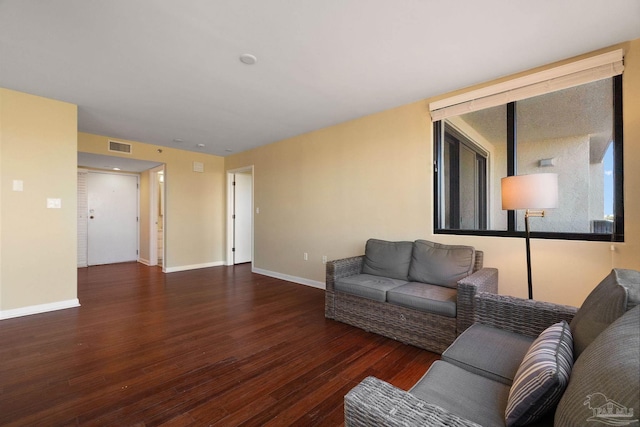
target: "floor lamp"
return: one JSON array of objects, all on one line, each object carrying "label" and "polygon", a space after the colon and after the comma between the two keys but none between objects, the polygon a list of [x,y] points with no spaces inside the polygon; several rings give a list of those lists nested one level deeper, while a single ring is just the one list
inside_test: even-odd
[{"label": "floor lamp", "polygon": [[531,265],[529,217],[544,217],[544,209],[553,208],[557,207],[558,201],[558,187],[557,174],[553,173],[541,173],[537,174],[523,175],[506,177],[501,179],[502,203],[502,210],[514,210],[525,209],[526,251],[528,286],[528,295],[529,299],[533,299]]}]

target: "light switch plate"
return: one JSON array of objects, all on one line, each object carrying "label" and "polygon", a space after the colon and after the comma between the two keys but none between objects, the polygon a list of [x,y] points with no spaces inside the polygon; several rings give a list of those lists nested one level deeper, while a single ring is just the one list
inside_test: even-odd
[{"label": "light switch plate", "polygon": [[57,198],[47,198],[47,208],[60,209],[61,207],[61,199]]},{"label": "light switch plate", "polygon": [[13,191],[23,191],[23,181],[21,180],[13,180],[13,188],[12,186]]}]

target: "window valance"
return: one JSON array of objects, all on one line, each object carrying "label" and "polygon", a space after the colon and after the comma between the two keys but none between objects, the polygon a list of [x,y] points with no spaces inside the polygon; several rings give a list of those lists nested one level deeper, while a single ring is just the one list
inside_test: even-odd
[{"label": "window valance", "polygon": [[514,79],[433,102],[429,105],[432,121],[438,121],[446,118],[513,102],[611,77],[622,74],[624,68],[623,63],[623,49],[612,51]]}]

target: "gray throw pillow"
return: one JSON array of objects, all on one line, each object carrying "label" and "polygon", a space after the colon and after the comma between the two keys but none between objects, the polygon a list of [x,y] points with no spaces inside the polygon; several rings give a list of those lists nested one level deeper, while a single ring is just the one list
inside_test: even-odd
[{"label": "gray throw pillow", "polygon": [[413,244],[413,251],[411,259],[411,265],[409,269],[409,280],[412,281],[457,288],[457,281],[471,274],[473,271],[475,260],[475,250],[472,246],[452,245],[441,244],[424,240],[416,240]]},{"label": "gray throw pillow", "polygon": [[407,241],[393,242],[375,239],[369,239],[366,244],[365,251],[365,256],[362,273],[407,281],[409,266],[411,258],[413,243]]},{"label": "gray throw pillow", "polygon": [[574,341],[574,357],[577,359],[586,348],[595,338],[615,320],[625,313],[627,306],[627,289],[621,284],[624,282],[623,278],[628,275],[625,270],[620,270],[614,269],[604,278],[588,296],[577,312],[570,325]]},{"label": "gray throw pillow", "polygon": [[559,403],[555,415],[555,426],[591,426],[622,425],[637,426],[640,415],[640,306],[636,306],[614,322],[597,337],[575,362],[568,386]]},{"label": "gray throw pillow", "polygon": [[526,425],[539,419],[556,406],[568,384],[573,364],[573,343],[568,323],[564,320],[551,326],[541,333],[537,339],[531,345],[517,371],[510,390],[505,413],[505,418],[507,427]]}]

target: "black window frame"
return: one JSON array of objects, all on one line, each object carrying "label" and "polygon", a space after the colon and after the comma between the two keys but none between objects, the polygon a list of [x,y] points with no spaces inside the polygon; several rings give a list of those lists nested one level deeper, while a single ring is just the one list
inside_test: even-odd
[{"label": "black window frame", "polygon": [[[623,124],[622,75],[612,76],[613,88],[613,123],[614,167],[614,188],[613,195],[614,211],[613,230],[611,234],[530,231],[530,237],[544,239],[624,242],[624,166],[623,143]],[[433,220],[434,234],[510,237],[525,238],[525,231],[519,231],[516,227],[516,211],[510,209],[507,214],[507,230],[485,230],[451,229],[441,228],[440,183],[440,163],[442,146],[443,122],[440,120],[433,123],[434,141],[434,170],[433,193],[434,211]],[[507,106],[507,176],[512,176],[516,174],[517,164],[516,103],[511,101]]]}]

